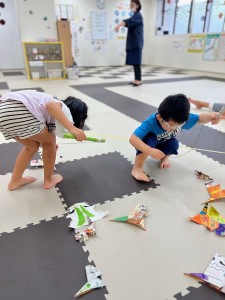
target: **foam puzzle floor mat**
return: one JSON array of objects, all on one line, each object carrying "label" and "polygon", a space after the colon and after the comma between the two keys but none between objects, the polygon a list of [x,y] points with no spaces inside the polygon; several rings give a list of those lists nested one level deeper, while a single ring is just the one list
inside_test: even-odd
[{"label": "foam puzzle floor mat", "polygon": [[[56,218],[49,222],[44,221],[35,226],[29,226],[22,230],[16,230],[12,233],[8,234],[2,234],[1,238],[1,248],[0,263],[1,267],[0,278],[0,299],[9,300],[21,299],[26,300],[45,300],[49,299],[60,300],[71,300],[76,292],[87,282],[84,266],[89,264],[88,258],[88,254],[83,251],[81,244],[76,242],[74,238],[74,233],[68,227],[69,221],[64,218]],[[92,293],[84,295],[81,299],[88,300],[103,300],[107,292],[106,288],[95,290]]]},{"label": "foam puzzle floor mat", "polygon": [[92,205],[96,203],[103,203],[108,200],[112,200],[115,198],[119,197],[151,188],[156,188],[157,184],[153,180],[148,183],[138,182],[130,175],[133,165],[117,152],[105,154],[97,156],[56,164],[57,171],[65,178],[58,186],[58,190],[68,207],[78,202],[86,202]]},{"label": "foam puzzle floor mat", "polygon": [[[169,170],[160,170],[156,161],[148,159],[145,166],[145,172],[155,180],[148,183],[139,183],[130,175],[135,154],[134,149],[128,144],[129,136],[141,121],[156,111],[160,100],[168,92],[182,90],[194,97],[211,94],[218,97],[224,94],[223,90],[224,78],[183,70],[145,65],[142,69],[144,84],[136,89],[127,85],[133,78],[133,68],[122,66],[118,67],[79,68],[81,78],[75,80],[49,81],[29,82],[24,74],[1,74],[0,93],[25,89],[36,89],[65,99],[67,93],[79,98],[86,102],[89,108],[89,115],[85,129],[91,135],[103,136],[107,139],[105,144],[77,143],[72,140],[59,139],[56,169],[65,178],[57,187],[47,191],[43,190],[43,169],[26,170],[26,174],[37,177],[37,181],[10,193],[7,189],[15,159],[22,146],[14,142],[6,142],[0,137],[0,182],[0,299],[5,300],[50,300],[73,299],[73,295],[87,282],[85,266],[89,264],[95,265],[103,274],[102,279],[106,287],[84,295],[81,299],[104,300],[137,300],[220,300],[225,299],[224,295],[182,274],[186,272],[203,272],[213,255],[217,252],[224,256],[224,240],[202,226],[190,222],[188,218],[199,212],[203,201],[209,197],[203,182],[196,181],[193,170],[198,169],[210,175],[224,187],[224,139],[225,129],[198,125],[190,131],[183,132],[179,137],[182,142],[178,158],[171,158],[172,166]],[[69,220],[65,218],[67,207],[77,202],[87,202],[91,205],[96,204],[96,210],[109,211],[108,216],[95,223],[97,235],[84,243],[74,242],[74,231],[68,228]],[[146,231],[129,224],[124,224],[109,221],[114,217],[126,216],[137,203],[148,204],[150,214],[145,219]],[[182,156],[189,149],[184,146],[217,150],[210,153],[193,150]],[[224,200],[214,204],[220,213],[224,215]]]}]

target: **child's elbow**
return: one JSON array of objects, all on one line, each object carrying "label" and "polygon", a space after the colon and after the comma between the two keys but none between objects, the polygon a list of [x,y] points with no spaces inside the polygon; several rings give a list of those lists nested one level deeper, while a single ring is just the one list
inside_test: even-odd
[{"label": "child's elbow", "polygon": [[134,144],[136,136],[135,136],[133,133],[129,139],[129,143],[133,146],[134,146]]}]

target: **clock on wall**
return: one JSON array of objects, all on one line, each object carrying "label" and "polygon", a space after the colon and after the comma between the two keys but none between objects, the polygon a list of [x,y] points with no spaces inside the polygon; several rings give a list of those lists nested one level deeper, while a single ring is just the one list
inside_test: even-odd
[{"label": "clock on wall", "polygon": [[96,3],[97,7],[100,9],[104,9],[105,7],[105,0],[97,0]]}]

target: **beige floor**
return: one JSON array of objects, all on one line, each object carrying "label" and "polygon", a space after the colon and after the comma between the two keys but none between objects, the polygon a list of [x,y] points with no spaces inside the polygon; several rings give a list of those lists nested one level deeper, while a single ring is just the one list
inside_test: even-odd
[{"label": "beige floor", "polygon": [[[102,271],[109,294],[105,296],[110,300],[136,299],[149,300],[160,300],[173,299],[173,295],[180,292],[187,293],[186,288],[190,286],[198,286],[197,282],[184,276],[183,272],[203,272],[212,257],[216,252],[225,256],[224,239],[189,221],[188,217],[197,214],[202,208],[202,202],[208,199],[208,194],[203,182],[196,179],[194,169],[200,170],[210,175],[225,188],[224,166],[213,160],[193,150],[189,152],[188,148],[181,145],[180,152],[183,156],[170,158],[172,165],[169,170],[160,170],[156,161],[149,159],[146,164],[145,169],[147,173],[160,183],[160,187],[128,196],[98,205],[97,209],[109,211],[109,216],[96,223],[97,237],[87,241],[84,250],[90,253],[89,259],[94,261],[98,269]],[[85,101],[89,107],[89,116],[86,124],[91,128],[89,135],[107,138],[105,144],[81,143],[59,139],[59,149],[56,162],[62,162],[118,151],[129,161],[133,163],[134,159],[134,151],[128,142],[129,137],[139,123],[127,116],[70,87],[70,85],[113,82],[117,80],[105,80],[98,78],[81,78],[76,80],[54,81],[29,81],[23,76],[7,77],[9,89],[41,87],[48,93],[63,98],[68,95],[73,95]],[[27,174],[35,173],[38,178],[36,183],[12,193],[8,192],[6,187],[10,174],[0,176],[1,188],[0,215],[0,232],[11,232],[18,227],[23,228],[31,223],[36,224],[42,220],[50,220],[55,216],[61,217],[65,213],[66,208],[55,189],[47,191],[42,190],[42,170],[28,171]],[[225,102],[224,89],[224,82],[205,80],[182,82],[174,82],[158,84],[145,84],[137,89],[132,88],[127,85],[128,77],[123,76],[124,86],[116,86],[107,90],[154,106],[158,105],[167,95],[182,92],[193,98],[203,99],[209,101]],[[138,203],[148,205],[150,215],[145,218],[146,232],[132,225],[110,222],[111,218],[126,215]],[[221,214],[225,217],[225,207],[223,201],[214,204]],[[159,73],[155,78],[176,78],[176,75]],[[225,133],[225,120],[214,128]],[[184,77],[190,76],[209,75],[204,73],[188,72]],[[191,112],[200,113],[193,106]],[[5,143],[4,139],[0,135],[0,142]],[[2,76],[1,81],[7,79]],[[213,75],[219,77],[219,73]]]}]

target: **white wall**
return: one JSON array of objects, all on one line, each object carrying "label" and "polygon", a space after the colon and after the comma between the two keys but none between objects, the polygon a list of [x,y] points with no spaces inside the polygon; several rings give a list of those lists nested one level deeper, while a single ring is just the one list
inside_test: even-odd
[{"label": "white wall", "polygon": [[[90,11],[100,11],[96,6],[96,0],[27,0],[29,1],[20,0],[6,1],[6,7],[1,11],[2,16],[6,21],[6,25],[0,27],[1,40],[0,55],[0,69],[15,69],[24,68],[24,60],[21,45],[21,41],[42,41],[46,39],[57,39],[57,34],[55,10],[55,4],[73,5],[75,14],[75,26],[77,26],[77,34],[79,51],[77,51],[75,59],[80,66],[119,65],[124,65],[125,61],[125,40],[118,40],[116,35],[111,29],[115,27],[115,17],[114,12],[116,5],[125,2],[129,4],[130,0],[105,0],[106,5],[104,10],[107,14],[107,42],[100,46],[101,50],[96,50],[96,45],[92,45],[90,22]],[[150,64],[204,71],[225,73],[225,62],[209,61],[204,61],[201,54],[191,53],[187,53],[188,35],[172,36],[155,36],[156,10],[157,0],[142,0],[142,12],[144,20],[144,36],[145,44],[143,52],[143,64]],[[181,52],[173,52],[172,48],[173,40],[180,37],[183,41],[183,48]],[[47,16],[47,21],[42,20]],[[29,14],[30,10],[34,14]]]},{"label": "white wall", "polygon": [[[43,41],[46,39],[57,39],[57,35],[56,20],[55,11],[54,0],[30,0],[26,1],[22,0],[16,0],[18,9],[18,14],[22,41],[30,42],[37,41]],[[46,22],[43,18],[47,17]],[[30,14],[30,11],[34,13]]]},{"label": "white wall", "polygon": [[[69,0],[55,0],[55,4],[74,5],[75,19],[74,25],[77,29],[77,34],[79,51],[76,51],[75,58],[76,63],[80,66],[93,66],[116,65],[125,65],[125,52],[126,34],[124,34],[124,40],[118,39],[121,34],[117,34],[111,30],[116,27],[115,20],[115,6],[121,3],[126,3],[129,8],[130,0],[118,0],[120,1],[105,0],[105,9],[101,10],[96,6],[96,0],[77,0],[73,1]],[[106,12],[107,23],[106,27],[107,35],[107,40],[103,43],[98,44],[93,42],[91,37],[90,14],[92,11],[97,12]],[[143,53],[143,63],[148,64],[148,56],[149,34],[150,30],[149,25],[149,0],[142,0],[143,8],[142,12],[144,20],[145,26],[144,30],[145,34],[145,45]]]},{"label": "white wall", "polygon": [[24,66],[23,52],[22,50],[21,39],[19,29],[19,24],[16,9],[16,4],[14,0],[5,2],[5,9],[0,9],[1,13],[1,19],[5,20],[5,25],[0,25],[0,39],[1,43],[0,50],[0,69],[22,69]]},{"label": "white wall", "polygon": [[[185,69],[203,71],[219,73],[225,74],[225,62],[219,61],[207,61],[202,59],[203,53],[190,53],[187,51],[189,38],[189,35],[177,35],[175,36],[156,36],[154,40],[154,44],[152,46],[152,56],[151,63],[153,64],[165,66],[174,67]],[[176,38],[183,40],[183,48],[181,52],[173,52],[172,48],[173,42]]]},{"label": "white wall", "polygon": [[[156,36],[149,33],[149,53],[148,60],[149,64],[164,66],[181,68],[182,69],[187,69],[199,71],[213,72],[217,73],[221,73],[225,74],[225,62],[217,61],[204,61],[202,58],[202,53],[190,53],[187,51],[188,45],[189,35],[172,35]],[[152,20],[150,25],[151,29],[151,33],[155,32],[156,4],[158,0],[150,0],[149,20]],[[183,39],[183,48],[181,52],[174,52],[172,47],[174,39]]]}]

